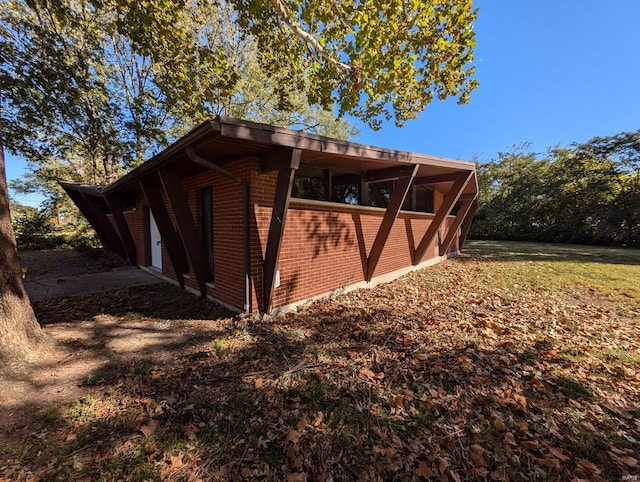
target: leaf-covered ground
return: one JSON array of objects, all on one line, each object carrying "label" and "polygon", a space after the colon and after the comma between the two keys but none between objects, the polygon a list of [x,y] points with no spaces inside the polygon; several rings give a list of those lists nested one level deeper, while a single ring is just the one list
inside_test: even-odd
[{"label": "leaf-covered ground", "polygon": [[[72,400],[34,405],[28,398],[6,400],[0,423],[0,480],[318,480],[638,480],[640,474],[640,313],[633,289],[626,304],[564,263],[578,263],[582,272],[606,274],[618,264],[628,270],[619,285],[633,287],[640,276],[640,253],[626,250],[627,260],[616,256],[586,259],[568,256],[553,258],[553,246],[472,243],[466,255],[373,289],[354,292],[304,308],[297,313],[262,321],[233,319],[214,306],[165,284],[39,304],[35,309],[52,334],[61,338],[73,356],[95,361]],[[82,328],[86,336],[63,336],[69,326]],[[58,360],[55,371],[62,378],[66,360]],[[216,319],[198,321],[213,312]]]}]

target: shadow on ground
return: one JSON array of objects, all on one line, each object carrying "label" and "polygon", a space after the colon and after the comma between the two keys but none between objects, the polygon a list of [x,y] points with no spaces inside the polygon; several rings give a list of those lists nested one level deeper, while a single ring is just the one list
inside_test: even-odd
[{"label": "shadow on ground", "polygon": [[[82,352],[98,361],[81,383],[81,394],[69,403],[38,408],[25,401],[12,409],[33,414],[9,435],[0,470],[15,480],[28,479],[231,480],[406,480],[435,477],[456,480],[564,480],[574,476],[595,480],[617,479],[637,472],[630,464],[638,439],[638,407],[630,405],[638,385],[624,372],[609,374],[617,393],[608,395],[591,377],[581,375],[584,365],[555,353],[559,344],[550,337],[521,337],[507,331],[491,343],[440,307],[412,304],[401,312],[388,305],[374,306],[371,301],[391,298],[388,288],[311,306],[300,313],[257,323],[235,322],[217,307],[166,284],[69,300],[81,316],[61,313],[51,306],[36,306],[39,315],[51,320],[48,331],[72,324],[78,336],[63,343],[71,353]],[[144,335],[153,341],[132,352],[114,349],[110,344]],[[200,331],[195,332],[187,318],[199,318],[209,312],[215,320],[198,320]]]}]

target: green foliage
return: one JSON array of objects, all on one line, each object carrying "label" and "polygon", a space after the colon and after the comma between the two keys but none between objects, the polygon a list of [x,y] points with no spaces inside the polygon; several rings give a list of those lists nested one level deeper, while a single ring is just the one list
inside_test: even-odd
[{"label": "green foliage", "polygon": [[528,146],[522,146],[509,153],[499,153],[497,160],[477,166],[480,196],[480,206],[470,236],[481,239],[531,240],[591,244],[640,245],[640,131],[603,138],[595,138],[586,143],[565,148],[553,148],[544,159],[526,151]]},{"label": "green foliage", "polygon": [[12,216],[12,223],[16,237],[16,241],[18,248],[23,250],[52,248],[58,246],[65,241],[59,234],[51,221],[50,216],[44,211],[40,211],[32,208],[28,209],[22,209],[16,209]]},{"label": "green foliage", "polygon": [[22,250],[49,249],[59,247],[99,247],[99,241],[94,231],[85,222],[69,221],[61,217],[48,207],[37,209],[32,207],[11,203],[11,221],[16,237],[17,247]]},{"label": "green foliage", "polygon": [[379,128],[383,119],[395,118],[397,126],[414,118],[436,97],[441,100],[453,95],[461,103],[469,102],[469,95],[477,86],[472,65],[475,35],[472,27],[478,13],[470,0],[447,0],[435,2],[423,2],[412,0],[376,1],[363,3],[354,1],[335,2],[328,0],[263,1],[255,0],[231,0],[238,13],[240,26],[257,38],[261,63],[272,73],[285,69],[292,72],[291,81],[301,83],[303,78],[310,79],[306,90],[312,103],[329,106],[335,101],[339,104],[341,114],[349,113],[366,121],[374,128]]},{"label": "green foliage", "polygon": [[335,117],[332,103],[323,108],[310,105],[307,95],[313,79],[289,66],[271,70],[255,38],[240,27],[232,4],[210,0],[188,3],[170,0],[164,2],[115,0],[81,2],[36,0],[6,0],[0,3],[0,89],[3,93],[0,119],[5,127],[5,144],[9,151],[27,160],[30,172],[22,179],[12,183],[11,188],[21,193],[39,192],[48,196],[47,208],[65,220],[67,228],[78,227],[78,242],[91,245],[93,241],[81,232],[85,226],[80,215],[58,184],[59,180],[107,185],[202,121],[220,114],[299,129],[340,138],[349,138],[358,132],[346,121]]}]

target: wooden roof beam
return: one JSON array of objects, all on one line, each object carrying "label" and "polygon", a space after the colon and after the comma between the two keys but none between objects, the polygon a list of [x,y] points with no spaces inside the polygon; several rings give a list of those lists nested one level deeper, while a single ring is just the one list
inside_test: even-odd
[{"label": "wooden roof beam", "polygon": [[463,195],[462,193],[458,199],[458,201],[472,201],[477,198],[477,193],[464,193]]},{"label": "wooden roof beam", "polygon": [[302,150],[286,147],[279,147],[281,148],[274,149],[266,153],[261,156],[261,172],[264,173],[289,169],[297,170],[299,167]]},{"label": "wooden roof beam", "polygon": [[388,238],[393,225],[409,191],[411,184],[414,179],[419,167],[418,165],[413,165],[409,175],[398,178],[387,208],[373,244],[367,259],[366,281],[371,281],[381,255]]},{"label": "wooden roof beam", "polygon": [[212,162],[205,159],[196,154],[196,153],[192,146],[188,146],[185,151],[188,158],[193,162],[197,164],[212,170],[216,171],[233,179],[237,182],[242,183],[242,179],[225,169]]},{"label": "wooden roof beam", "polygon": [[139,179],[139,184],[146,200],[148,206],[157,224],[162,240],[166,247],[166,250],[180,287],[184,289],[184,279],[183,274],[187,273],[189,268],[182,243],[179,236],[174,229],[169,213],[163,199],[161,188],[159,184],[158,174],[156,170],[150,175]]},{"label": "wooden roof beam", "polygon": [[457,172],[440,174],[439,175],[425,176],[416,178],[413,185],[421,185],[434,184],[446,182],[451,182],[455,181],[460,173],[460,171]]},{"label": "wooden roof beam", "polygon": [[278,175],[267,241],[263,266],[263,312],[267,313],[271,311],[276,272],[280,253],[286,218],[292,190],[294,177],[299,165],[302,152],[300,149],[291,149],[287,148],[271,152],[263,162],[263,168],[268,167],[271,171],[273,166],[278,166]]},{"label": "wooden roof beam", "polygon": [[395,166],[381,169],[366,171],[364,174],[364,181],[369,183],[380,182],[399,179],[409,176],[413,179],[416,165],[404,165],[400,166]]},{"label": "wooden roof beam", "polygon": [[340,185],[359,185],[362,178],[362,174],[343,174],[341,175],[333,176],[333,186]]},{"label": "wooden roof beam", "polygon": [[426,232],[414,252],[413,263],[415,265],[419,264],[425,254],[428,247],[434,239],[437,232],[455,204],[473,175],[473,171],[464,171],[458,173],[453,185],[448,193],[446,194],[442,204],[438,209]]}]

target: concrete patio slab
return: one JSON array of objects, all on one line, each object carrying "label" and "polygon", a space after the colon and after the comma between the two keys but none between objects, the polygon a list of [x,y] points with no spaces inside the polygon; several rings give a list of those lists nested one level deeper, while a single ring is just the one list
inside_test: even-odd
[{"label": "concrete patio slab", "polygon": [[111,271],[74,275],[52,276],[41,276],[25,282],[25,286],[30,298],[33,302],[61,297],[84,295],[113,289],[154,284],[163,282],[161,279],[136,267],[123,267]]}]

